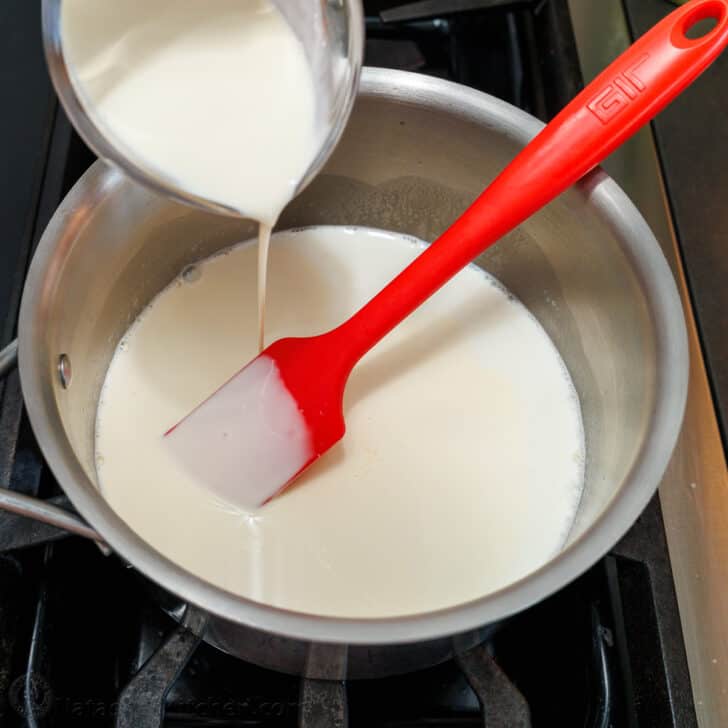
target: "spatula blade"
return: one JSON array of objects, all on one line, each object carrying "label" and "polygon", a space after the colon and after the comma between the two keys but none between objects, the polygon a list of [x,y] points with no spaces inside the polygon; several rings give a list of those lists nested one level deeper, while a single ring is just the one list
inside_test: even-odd
[{"label": "spatula blade", "polygon": [[314,459],[314,452],[307,424],[296,400],[286,387],[274,359],[262,354],[240,371],[163,436],[170,453],[195,480],[225,501],[245,510],[258,508],[275,495]]}]

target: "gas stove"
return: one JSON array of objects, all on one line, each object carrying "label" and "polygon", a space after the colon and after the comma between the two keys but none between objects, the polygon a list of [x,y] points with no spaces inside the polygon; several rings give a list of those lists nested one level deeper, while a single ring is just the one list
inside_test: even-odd
[{"label": "gas stove", "polygon": [[[0,510],[0,726],[107,726],[145,728],[160,726],[299,726],[303,728],[469,726],[492,728],[691,727],[724,725],[719,713],[707,714],[701,697],[694,702],[670,555],[673,498],[665,515],[657,495],[625,538],[587,573],[557,594],[502,624],[485,644],[435,668],[384,679],[346,683],[317,681],[271,672],[218,652],[195,636],[203,616],[189,607],[179,624],[160,610],[145,579],[114,556],[104,554],[95,544]],[[584,50],[598,19],[568,0],[425,0],[421,2],[366,2],[367,30],[366,63],[444,77],[489,92],[547,120],[579,90],[591,62]],[[0,220],[3,224],[0,306],[3,344],[14,336],[24,275],[35,244],[58,202],[95,158],[72,130],[56,101],[46,73],[40,39],[40,3],[7,0],[0,16],[0,98],[6,99],[0,125],[5,172],[0,180]],[[52,499],[62,507],[71,508],[44,463],[24,411],[17,374],[12,370],[0,385],[0,487]],[[600,4],[602,17],[621,18],[621,33],[642,32],[649,15],[670,10],[662,0]],[[630,187],[616,156],[610,170],[637,199],[642,188]],[[694,294],[697,310],[705,309],[704,297]],[[700,321],[705,330],[715,326],[709,317]],[[650,218],[653,228],[671,223]],[[708,356],[716,348],[703,341]]]}]

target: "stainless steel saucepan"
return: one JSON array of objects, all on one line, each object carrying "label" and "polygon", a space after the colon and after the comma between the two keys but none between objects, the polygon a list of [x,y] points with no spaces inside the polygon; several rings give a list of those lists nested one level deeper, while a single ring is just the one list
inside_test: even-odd
[{"label": "stainless steel saucepan", "polygon": [[[683,315],[671,273],[648,226],[619,187],[601,171],[594,172],[477,261],[503,281],[531,310],[554,340],[570,370],[581,400],[587,441],[586,486],[574,528],[564,551],[535,573],[496,593],[441,611],[387,619],[335,619],[277,609],[230,594],[189,573],[145,544],[111,509],[97,490],[94,466],[94,422],[101,383],[118,340],[143,307],[189,263],[254,234],[252,223],[204,213],[152,193],[99,161],[80,180],[56,212],[39,245],[26,282],[19,325],[19,366],[29,417],[45,457],[66,494],[87,524],[64,521],[99,539],[159,587],[168,611],[185,602],[206,613],[204,639],[227,651],[267,667],[325,678],[374,676],[430,665],[480,641],[490,625],[548,596],[591,566],[625,533],[647,503],[659,483],[679,431],[686,395],[688,360]],[[402,231],[430,241],[451,223],[517,151],[541,128],[538,121],[502,101],[448,82],[402,72],[366,69],[349,127],[323,172],[284,212],[279,228],[319,224],[355,224]],[[0,489],[0,505],[56,522],[59,513]]]}]

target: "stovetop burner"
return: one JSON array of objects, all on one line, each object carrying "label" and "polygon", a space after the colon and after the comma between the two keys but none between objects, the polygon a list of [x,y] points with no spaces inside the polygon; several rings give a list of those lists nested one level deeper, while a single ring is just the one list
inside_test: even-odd
[{"label": "stovetop burner", "polygon": [[[620,545],[582,577],[547,600],[502,624],[488,643],[435,668],[387,679],[347,683],[314,681],[267,671],[216,651],[194,636],[204,627],[204,615],[189,607],[178,625],[152,601],[144,579],[114,556],[106,556],[92,543],[0,511],[0,725],[147,728],[159,726],[271,726],[393,728],[481,726],[488,728],[596,728],[621,727],[692,728],[696,723],[659,502],[655,499]],[[408,3],[368,2],[366,63],[438,75],[487,91],[547,120],[575,94],[581,84],[565,0],[524,2],[496,0],[431,0]],[[93,159],[57,106],[45,74],[40,39],[39,3],[7,0],[13,7],[0,23],[0,68],[14,68],[12,73],[0,71],[0,92],[10,103],[0,127],[0,139],[18,140],[8,157],[7,174],[13,181],[0,190],[11,205],[0,208],[0,219],[11,234],[2,241],[5,263],[0,269],[0,305],[6,342],[13,335],[21,286],[33,245],[64,194]],[[61,506],[69,506],[42,459],[25,416],[16,373],[11,373],[0,389],[0,485],[23,493],[55,498]],[[29,117],[11,114],[14,107],[34,111]]]}]

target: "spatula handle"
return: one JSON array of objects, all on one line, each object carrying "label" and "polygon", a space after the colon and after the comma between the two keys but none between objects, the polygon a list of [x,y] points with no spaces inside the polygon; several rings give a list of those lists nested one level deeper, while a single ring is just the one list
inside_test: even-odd
[{"label": "spatula handle", "polygon": [[[387,333],[460,270],[491,245],[580,179],[658,113],[690,84],[728,45],[728,0],[692,0],[670,14],[642,37],[596,78],[531,141],[455,223],[382,291],[333,334],[345,336],[345,347],[353,357],[351,366]],[[702,37],[691,39],[687,34],[698,22],[710,18],[715,20],[715,26]]]}]

